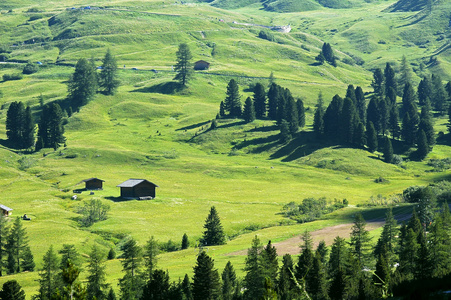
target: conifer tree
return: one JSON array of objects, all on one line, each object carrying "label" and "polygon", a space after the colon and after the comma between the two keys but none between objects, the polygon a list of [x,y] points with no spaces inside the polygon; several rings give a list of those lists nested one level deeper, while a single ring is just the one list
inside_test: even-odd
[{"label": "conifer tree", "polygon": [[303,101],[300,99],[299,98],[296,102],[298,117],[298,125],[301,129],[302,128],[305,126],[305,109]]},{"label": "conifer tree", "polygon": [[424,234],[423,227],[416,211],[415,207],[414,206],[412,213],[412,215],[407,225],[407,230],[410,229],[412,229],[415,234],[416,239],[417,237],[417,242],[419,242],[419,240],[418,236]]},{"label": "conifer tree", "polygon": [[420,235],[419,247],[418,250],[416,258],[416,266],[414,270],[414,277],[417,279],[426,279],[431,277],[433,272],[432,258],[431,255],[430,251],[428,247],[426,238],[424,235]]},{"label": "conifer tree", "polygon": [[[434,221],[430,227],[430,233],[428,241],[430,244],[430,251],[431,265],[433,272],[433,276],[437,277],[441,277],[445,275],[451,271],[451,247],[450,234],[448,228],[444,225],[443,218],[442,214],[436,217]],[[449,212],[449,207],[446,202],[446,206],[448,207],[448,214]]]},{"label": "conifer tree", "polygon": [[384,246],[387,252],[388,262],[391,266],[394,261],[394,257],[396,246],[396,237],[398,229],[397,228],[397,222],[393,215],[391,207],[389,208],[386,214],[384,227],[380,237],[377,242],[374,250],[374,254],[377,259],[382,251]]},{"label": "conifer tree", "polygon": [[428,145],[426,136],[423,130],[419,130],[418,133],[418,143],[417,152],[416,152],[419,159],[422,160],[426,157],[430,150],[429,149],[429,145]]},{"label": "conifer tree", "polygon": [[121,293],[121,300],[128,300],[139,299],[142,293],[142,289],[144,284],[141,272],[142,258],[142,249],[133,238],[130,238],[121,246],[123,260],[121,262],[124,274],[124,276],[119,280],[119,284]]},{"label": "conifer tree", "polygon": [[383,291],[380,296],[385,297],[384,293],[386,288],[390,286],[391,278],[392,277],[391,272],[391,268],[389,260],[388,251],[386,245],[383,245],[377,259],[376,266],[375,275],[373,276],[373,280],[375,285],[381,286]]},{"label": "conifer tree", "polygon": [[426,99],[431,97],[432,93],[432,86],[430,81],[428,77],[424,77],[420,82],[418,86],[417,92],[418,96],[419,103],[420,105],[424,105],[426,101]]},{"label": "conifer tree", "polygon": [[316,251],[320,256],[321,257],[321,261],[325,266],[327,263],[327,256],[329,251],[324,240],[321,240],[318,244]]},{"label": "conifer tree", "polygon": [[287,118],[286,120],[289,124],[289,128],[291,135],[293,135],[298,131],[299,125],[298,112],[296,103],[294,99],[290,94],[287,99],[286,111]]},{"label": "conifer tree", "polygon": [[191,283],[187,274],[185,274],[185,276],[182,282],[181,287],[182,293],[184,297],[183,299],[186,300],[193,300]]},{"label": "conifer tree", "polygon": [[384,162],[388,163],[392,163],[393,159],[393,150],[391,142],[389,138],[387,137],[385,137],[384,153]]},{"label": "conifer tree", "polygon": [[287,107],[287,102],[289,97],[292,97],[290,90],[281,88],[280,93],[280,95],[278,99],[277,110],[277,124],[280,125],[282,121],[282,120],[286,120],[288,119],[287,112],[288,112]]},{"label": "conifer tree", "polygon": [[386,96],[385,99],[389,101],[386,102],[388,103],[392,106],[395,106],[397,102],[397,91],[392,87],[390,87]]},{"label": "conifer tree", "polygon": [[240,99],[241,97],[239,91],[238,85],[234,79],[231,79],[228,84],[226,93],[226,97],[224,101],[224,104],[225,110],[230,116],[231,117],[240,117],[241,115],[241,103]]},{"label": "conifer tree", "polygon": [[8,221],[7,217],[2,214],[0,214],[0,276],[3,276],[3,270],[5,266],[5,259],[7,252],[6,253],[7,238],[9,234],[9,230]]},{"label": "conifer tree", "polygon": [[399,120],[398,108],[394,105],[390,108],[389,119],[389,128],[393,139],[399,138],[400,133]]},{"label": "conifer tree", "polygon": [[250,247],[248,250],[247,256],[245,260],[245,266],[244,270],[246,274],[244,278],[244,299],[248,300],[255,299],[259,299],[263,296],[264,292],[264,282],[265,282],[260,261],[261,252],[264,250],[257,236],[256,235],[252,241],[251,249]]},{"label": "conifer tree", "polygon": [[407,279],[412,278],[416,268],[416,257],[419,246],[417,240],[417,234],[410,228],[408,228],[404,239],[401,246],[399,256],[399,270]]},{"label": "conifer tree", "polygon": [[353,101],[351,98],[346,97],[344,100],[342,111],[340,124],[341,130],[342,141],[346,143],[352,143],[354,140],[355,131],[358,124],[358,118]]},{"label": "conifer tree", "polygon": [[32,148],[35,142],[35,124],[32,115],[31,109],[28,105],[25,111],[25,115],[24,119],[22,137],[22,141],[21,148],[23,149],[27,149]]},{"label": "conifer tree", "polygon": [[359,122],[356,129],[354,137],[354,142],[358,147],[362,148],[366,145],[367,141],[366,139],[365,128],[362,122]]},{"label": "conifer tree", "polygon": [[283,119],[279,127],[280,127],[280,140],[282,143],[286,143],[290,141],[292,138],[292,136],[290,130],[290,124],[284,119]]},{"label": "conifer tree", "polygon": [[48,300],[52,299],[52,295],[58,287],[59,277],[59,265],[58,258],[54,250],[52,244],[49,249],[46,253],[43,258],[43,267],[39,274],[40,279],[39,280],[39,291],[38,298],[42,300]]},{"label": "conifer tree", "polygon": [[371,239],[369,235],[369,231],[365,229],[366,223],[361,213],[357,213],[354,219],[354,223],[351,229],[350,240],[351,251],[355,256],[360,264],[363,265],[366,261],[369,250],[369,243]]},{"label": "conifer tree", "polygon": [[70,79],[68,83],[68,90],[69,94],[68,97],[70,101],[71,105],[74,110],[78,110],[80,107],[85,105],[94,97],[97,90],[97,76],[95,72],[95,66],[85,58],[83,58],[78,60],[76,65],[75,70]]},{"label": "conifer tree", "polygon": [[335,67],[337,66],[335,56],[331,46],[329,43],[324,43],[322,47],[322,51],[321,51],[326,61],[330,64]]},{"label": "conifer tree", "polygon": [[34,257],[29,246],[28,248],[28,246],[23,250],[22,255],[21,267],[24,272],[28,271],[30,272],[34,271],[35,267]]},{"label": "conifer tree", "polygon": [[25,228],[23,228],[22,222],[20,218],[16,218],[12,226],[11,231],[7,239],[6,247],[8,255],[8,273],[12,274],[13,273],[19,273],[21,270],[21,262],[23,259],[23,255],[24,251],[28,248],[28,239]]},{"label": "conifer tree", "polygon": [[350,98],[355,106],[356,106],[357,100],[356,94],[356,90],[355,90],[353,85],[351,84],[349,85],[348,85],[345,98]]},{"label": "conifer tree", "polygon": [[237,279],[235,271],[230,261],[228,261],[222,273],[222,299],[225,300],[233,300],[233,298],[235,290],[237,283]]},{"label": "conifer tree", "polygon": [[277,253],[276,249],[272,244],[270,240],[267,245],[264,247],[260,257],[260,262],[263,274],[264,277],[270,279],[271,283],[274,284],[277,282],[278,270],[279,269],[278,264]]},{"label": "conifer tree", "polygon": [[415,103],[416,97],[415,93],[411,84],[407,83],[404,88],[402,99],[402,102],[404,114],[409,112],[410,117],[411,117],[417,114],[417,108]]},{"label": "conifer tree", "polygon": [[245,102],[243,112],[243,117],[245,121],[245,122],[249,123],[254,121],[256,117],[255,115],[254,104],[254,103],[250,97],[248,97]]},{"label": "conifer tree", "polygon": [[181,248],[182,250],[190,248],[189,247],[189,241],[188,237],[186,233],[184,233],[183,237],[182,235],[182,239]]},{"label": "conifer tree", "polygon": [[323,137],[324,133],[324,112],[322,96],[321,91],[318,96],[318,101],[316,106],[317,106],[315,111],[313,123],[313,130],[317,138],[319,138]]},{"label": "conifer tree", "polygon": [[295,295],[297,294],[297,289],[295,281],[293,279],[293,275],[294,271],[293,262],[292,258],[290,254],[284,254],[282,261],[282,266],[280,270],[279,277],[277,283],[278,287],[277,288],[279,296],[281,300],[286,300],[295,299]]},{"label": "conifer tree", "polygon": [[356,100],[356,105],[355,103],[356,110],[359,116],[360,121],[364,123],[365,123],[366,117],[366,102],[364,94],[362,88],[359,86],[357,86],[355,90]]},{"label": "conifer tree", "polygon": [[152,274],[145,287],[144,286],[144,290],[142,299],[155,300],[164,300],[169,299],[170,295],[170,287],[169,276],[168,272],[160,269],[156,269]]},{"label": "conifer tree", "polygon": [[24,291],[20,285],[16,280],[11,280],[4,282],[2,288],[0,291],[0,299],[3,300],[25,300],[26,296]]},{"label": "conifer tree", "polygon": [[105,259],[99,248],[95,245],[91,248],[91,252],[89,253],[88,266],[87,265],[88,273],[87,280],[88,282],[86,290],[87,290],[87,295],[89,299],[105,299],[107,295],[107,289],[108,285],[106,283]]},{"label": "conifer tree", "polygon": [[57,149],[61,143],[65,143],[64,130],[62,122],[63,114],[60,106],[56,103],[51,103],[44,106],[39,124],[38,136],[38,140],[36,146],[36,150],[40,150],[42,147],[47,148],[52,148]]},{"label": "conifer tree", "polygon": [[400,80],[399,84],[402,86],[403,86],[407,83],[412,81],[412,70],[408,63],[406,58],[404,54],[401,61],[400,74]]},{"label": "conifer tree", "polygon": [[323,262],[322,261],[321,254],[317,251],[313,260],[310,277],[309,284],[309,289],[312,299],[319,300],[323,299],[327,300],[329,298],[327,284],[328,286],[326,270]]},{"label": "conifer tree", "polygon": [[380,120],[381,120],[380,116],[379,107],[379,103],[378,98],[374,97],[372,97],[369,102],[367,109],[367,129],[368,131],[369,122],[372,122],[375,130],[378,134],[381,130],[381,125]]},{"label": "conifer tree", "polygon": [[328,274],[330,278],[334,278],[336,274],[339,270],[343,270],[345,265],[346,259],[347,254],[348,250],[346,246],[346,240],[338,236],[334,239],[334,241],[331,248],[331,253],[329,259],[329,265]]},{"label": "conifer tree", "polygon": [[214,268],[214,261],[203,250],[198,256],[196,265],[194,268],[194,272],[192,290],[194,300],[213,300],[220,299],[222,295],[221,286],[218,270]]},{"label": "conifer tree", "polygon": [[32,118],[30,106],[25,109],[23,102],[15,102],[11,103],[8,109],[6,119],[6,132],[8,140],[12,147],[20,149],[27,149],[31,147],[34,143],[35,125]]},{"label": "conifer tree", "polygon": [[325,135],[329,138],[333,140],[340,136],[340,118],[343,106],[343,100],[339,95],[335,95],[326,110],[323,118],[324,122],[324,129]]},{"label": "conifer tree", "polygon": [[370,120],[369,123],[367,127],[366,137],[367,139],[367,145],[370,152],[373,152],[377,150],[378,146],[378,142],[377,138],[376,131],[374,128],[373,124]]},{"label": "conifer tree", "polygon": [[385,78],[383,73],[381,69],[380,68],[376,68],[373,72],[373,80],[371,84],[371,85],[373,88],[375,94],[379,97],[383,97],[385,93],[384,84]]},{"label": "conifer tree", "polygon": [[269,119],[274,120],[278,119],[277,118],[277,109],[280,95],[279,94],[280,90],[280,86],[274,83],[272,83],[269,88],[267,98],[268,96],[268,115]]},{"label": "conifer tree", "polygon": [[446,92],[440,76],[439,75],[433,74],[431,78],[431,80],[433,88],[432,92],[431,103],[435,110],[441,113],[442,114],[444,114],[446,110],[447,92]]},{"label": "conifer tree", "polygon": [[220,102],[220,106],[219,113],[220,117],[225,117],[226,113],[225,112],[225,106],[224,101],[222,101]]},{"label": "conifer tree", "polygon": [[174,79],[180,82],[184,87],[193,75],[193,70],[191,61],[192,55],[188,45],[185,43],[180,43],[176,55],[176,63],[173,70],[177,73]]},{"label": "conifer tree", "polygon": [[397,91],[397,83],[394,70],[388,62],[387,61],[384,71],[385,83],[384,81],[385,92],[386,96],[389,92],[389,89],[392,88],[396,91]]},{"label": "conifer tree", "polygon": [[117,64],[115,59],[112,55],[110,49],[108,49],[104,57],[100,74],[100,87],[102,88],[106,95],[113,95],[116,91],[120,83],[117,77]]},{"label": "conifer tree", "polygon": [[381,134],[385,136],[387,131],[389,128],[390,115],[389,106],[384,99],[381,99],[378,104],[378,108],[380,125],[380,130]]},{"label": "conifer tree", "polygon": [[267,106],[266,99],[265,89],[264,87],[261,83],[257,83],[254,88],[253,95],[253,102],[255,110],[255,115],[257,119],[262,119],[267,116],[266,115],[266,104]]},{"label": "conifer tree", "polygon": [[[429,146],[433,146],[436,142],[435,137],[435,133],[433,125],[433,123],[429,109],[429,106],[430,105],[426,104],[422,107],[421,111],[420,120],[418,127],[419,130],[423,130],[425,132],[427,140]],[[426,99],[426,103],[428,103],[428,99]]]},{"label": "conifer tree", "polygon": [[208,246],[217,245],[221,245],[226,244],[226,239],[220,219],[215,206],[212,206],[209,214],[206,219],[204,226],[205,230],[203,234],[202,244]]},{"label": "conifer tree", "polygon": [[80,255],[73,244],[62,244],[62,249],[57,252],[61,255],[60,269],[61,267],[61,269],[67,266],[67,262],[70,261],[76,266],[79,267],[81,266]]},{"label": "conifer tree", "polygon": [[146,269],[145,276],[147,281],[151,280],[153,271],[156,269],[157,263],[157,256],[159,253],[159,247],[157,242],[152,235],[151,237],[147,242],[144,247],[144,255],[143,253],[144,262]]}]

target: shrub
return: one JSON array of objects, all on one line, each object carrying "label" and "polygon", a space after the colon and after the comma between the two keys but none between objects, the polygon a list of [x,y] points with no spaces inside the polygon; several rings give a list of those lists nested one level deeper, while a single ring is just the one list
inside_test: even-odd
[{"label": "shrub", "polygon": [[295,202],[291,202],[283,206],[282,214],[286,217],[294,220],[299,223],[310,222],[322,217],[325,214],[329,213],[347,206],[348,204],[348,200],[344,199],[340,201],[336,199],[330,204],[325,197],[317,199],[311,198],[307,198],[303,200],[301,204],[296,204]]},{"label": "shrub", "polygon": [[116,253],[114,249],[115,248],[110,248],[109,253],[108,251],[107,259],[110,260],[114,259],[116,257]]},{"label": "shrub", "polygon": [[164,242],[159,245],[159,249],[163,251],[164,252],[172,252],[180,250],[180,246],[171,240],[168,240],[168,241],[164,243]]},{"label": "shrub", "polygon": [[13,74],[4,74],[3,77],[3,81],[19,80],[23,79],[23,75],[20,73],[17,73]]},{"label": "shrub", "polygon": [[24,68],[22,73],[25,74],[31,74],[36,73],[39,69],[38,65],[36,64],[31,63],[27,63],[25,67]]},{"label": "shrub", "polygon": [[275,37],[274,36],[271,32],[265,30],[261,30],[259,33],[258,37],[262,39],[264,39],[270,41],[276,41]]},{"label": "shrub", "polygon": [[88,227],[97,222],[102,221],[107,219],[107,214],[111,207],[107,204],[103,204],[100,199],[93,199],[88,202],[85,202],[83,206],[82,206],[77,209],[77,213],[81,214],[83,216],[79,220],[80,225],[84,227]]}]

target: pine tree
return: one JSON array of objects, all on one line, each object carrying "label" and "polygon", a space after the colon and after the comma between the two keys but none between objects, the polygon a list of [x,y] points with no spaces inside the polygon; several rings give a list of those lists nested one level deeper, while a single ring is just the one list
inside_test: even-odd
[{"label": "pine tree", "polygon": [[300,99],[299,98],[296,102],[297,109],[298,115],[298,125],[301,129],[302,128],[305,126],[305,109],[303,101]]},{"label": "pine tree", "polygon": [[307,291],[310,291],[311,278],[311,274],[310,272],[313,266],[314,254],[312,250],[312,241],[310,233],[306,231],[302,234],[301,238],[303,242],[301,245],[301,253],[299,257],[298,263],[295,268],[295,275],[298,282],[304,282]]},{"label": "pine tree", "polygon": [[376,68],[373,72],[373,80],[371,84],[371,85],[373,88],[375,94],[379,97],[383,97],[385,93],[384,84],[385,78],[383,73],[381,69],[380,68]]},{"label": "pine tree", "polygon": [[21,262],[23,259],[23,255],[24,251],[28,248],[28,239],[25,228],[23,228],[22,222],[20,218],[16,218],[12,227],[9,235],[7,238],[7,242],[6,246],[8,255],[8,273],[12,274],[13,273],[19,273],[21,270]]},{"label": "pine tree", "polygon": [[61,143],[65,143],[64,130],[62,123],[63,116],[62,111],[59,105],[55,103],[51,103],[44,106],[39,124],[38,137],[38,141],[36,146],[36,150],[40,150],[39,146],[41,145],[45,148],[52,148],[57,149]]},{"label": "pine tree", "polygon": [[315,111],[313,123],[313,130],[317,138],[319,138],[323,137],[324,133],[324,111],[322,97],[321,91],[318,97],[317,107]]},{"label": "pine tree", "polygon": [[336,140],[340,135],[340,118],[343,106],[343,99],[337,95],[335,95],[326,110],[323,118],[324,122],[324,131],[326,136],[332,140]]},{"label": "pine tree", "polygon": [[73,244],[63,244],[62,249],[57,252],[61,255],[60,269],[61,267],[61,269],[67,266],[67,262],[70,261],[76,266],[79,267],[81,266],[80,255]]},{"label": "pine tree", "polygon": [[328,286],[326,270],[320,253],[317,251],[313,260],[312,268],[311,268],[309,285],[308,287],[313,299],[317,300],[328,299],[328,291],[327,284]]},{"label": "pine tree", "polygon": [[387,252],[388,262],[390,265],[394,264],[394,257],[396,245],[396,237],[398,229],[397,228],[397,222],[393,215],[391,207],[389,208],[386,214],[384,227],[380,237],[377,242],[374,250],[374,254],[377,259],[382,251],[384,246]]},{"label": "pine tree", "polygon": [[265,90],[264,86],[260,83],[257,83],[254,88],[253,98],[253,102],[255,110],[255,115],[257,119],[262,119],[267,116],[266,115],[266,97]]},{"label": "pine tree", "polygon": [[352,101],[355,106],[357,101],[356,95],[356,92],[353,85],[351,84],[352,85],[348,85],[345,98],[350,98]]},{"label": "pine tree", "polygon": [[26,296],[24,291],[20,285],[16,280],[9,280],[4,283],[1,290],[0,291],[0,299],[3,300],[25,300]]},{"label": "pine tree", "polygon": [[23,149],[27,149],[32,148],[35,142],[35,124],[32,115],[31,109],[28,105],[25,111],[23,127],[21,148]]},{"label": "pine tree", "polygon": [[181,287],[182,293],[184,297],[183,300],[193,300],[191,283],[187,274],[185,274],[185,276],[182,282]]},{"label": "pine tree", "polygon": [[22,255],[21,267],[24,272],[28,271],[30,272],[34,271],[35,267],[34,257],[29,246],[28,248],[28,246],[23,250]]},{"label": "pine tree", "polygon": [[384,70],[385,84],[385,92],[386,96],[389,92],[389,88],[393,88],[393,90],[397,91],[397,84],[394,70],[388,62],[387,62]]},{"label": "pine tree", "polygon": [[397,91],[392,87],[390,87],[386,96],[385,99],[389,101],[386,102],[388,103],[392,106],[395,106],[397,102]]},{"label": "pine tree", "polygon": [[263,296],[264,292],[264,278],[260,262],[260,256],[263,248],[257,236],[256,235],[252,241],[251,249],[250,247],[248,250],[247,256],[245,260],[245,266],[244,270],[246,273],[244,280],[244,299],[259,299]]},{"label": "pine tree", "polygon": [[243,112],[243,117],[245,121],[245,122],[249,123],[254,121],[256,117],[255,115],[254,104],[254,103],[250,97],[248,97],[245,102]]},{"label": "pine tree", "polygon": [[25,121],[25,110],[24,106],[22,102],[12,102],[9,107],[7,112],[6,121],[6,134],[9,142],[11,143],[12,147],[19,148],[22,143],[22,139],[23,125]]},{"label": "pine tree", "polygon": [[78,110],[82,106],[86,105],[95,95],[97,88],[97,76],[95,70],[95,66],[90,62],[84,58],[78,60],[76,65],[75,70],[70,79],[68,83],[68,97],[70,101],[71,105],[74,110]]},{"label": "pine tree", "polygon": [[389,128],[390,114],[389,107],[385,100],[383,99],[381,99],[378,104],[378,108],[380,124],[380,131],[382,135],[386,135],[387,131]]},{"label": "pine tree", "polygon": [[443,114],[445,113],[446,109],[447,92],[446,92],[440,76],[435,74],[433,74],[431,78],[433,88],[432,93],[431,99],[431,103],[435,110]]},{"label": "pine tree", "polygon": [[112,55],[110,49],[108,49],[103,59],[103,62],[100,74],[100,86],[107,95],[113,95],[116,91],[119,86],[120,82],[117,78],[117,64],[115,59]]},{"label": "pine tree", "polygon": [[430,150],[429,149],[429,145],[428,145],[426,136],[423,130],[419,130],[418,133],[418,139],[417,137],[418,143],[417,151],[416,153],[419,159],[422,160],[426,157]]},{"label": "pine tree", "polygon": [[290,130],[290,126],[288,122],[284,119],[283,119],[279,127],[280,127],[280,142],[285,143],[291,141],[292,137]]},{"label": "pine tree", "polygon": [[158,243],[154,238],[152,235],[150,239],[149,239],[144,247],[144,252],[143,256],[146,269],[145,276],[147,281],[151,280],[153,271],[154,271],[157,265],[157,256],[159,253],[159,248]]},{"label": "pine tree", "polygon": [[58,277],[59,267],[58,257],[53,249],[53,246],[50,246],[49,250],[46,253],[43,258],[43,267],[39,274],[40,279],[39,280],[39,293],[38,298],[42,300],[50,300],[53,294],[57,288],[59,279]]},{"label": "pine tree", "polygon": [[289,128],[291,135],[293,135],[298,131],[299,125],[298,112],[296,103],[294,99],[290,94],[287,99],[286,111],[287,118],[286,120],[289,124]]},{"label": "pine tree", "polygon": [[202,244],[208,246],[217,245],[221,245],[226,244],[226,239],[220,219],[215,207],[212,206],[205,222],[204,227],[206,229],[203,234]]},{"label": "pine tree", "polygon": [[228,261],[222,273],[222,297],[223,300],[233,300],[233,296],[237,283],[237,279],[235,271],[230,261]]},{"label": "pine tree", "polygon": [[428,77],[424,77],[420,82],[418,86],[417,92],[418,96],[419,103],[420,105],[424,105],[426,101],[426,99],[430,98],[432,94],[432,86],[430,81]]},{"label": "pine tree", "polygon": [[330,64],[335,67],[337,66],[335,56],[331,46],[329,43],[324,43],[322,47],[322,51],[321,51],[326,61]]},{"label": "pine tree", "polygon": [[225,111],[225,106],[224,101],[221,101],[220,104],[219,114],[222,119],[223,116],[224,118],[226,114]]},{"label": "pine tree", "polygon": [[159,269],[156,269],[147,283],[144,289],[143,295],[142,299],[151,300],[164,300],[169,299],[170,291],[169,273]]},{"label": "pine tree", "polygon": [[130,238],[121,246],[123,260],[121,262],[123,268],[124,276],[119,280],[119,284],[121,292],[121,300],[130,300],[139,299],[141,296],[144,283],[141,275],[142,255],[142,249],[133,238]]},{"label": "pine tree", "polygon": [[191,62],[192,56],[189,46],[185,43],[180,43],[178,49],[176,53],[176,63],[174,67],[175,72],[177,73],[174,79],[180,82],[184,87],[193,75],[193,70]]},{"label": "pine tree", "polygon": [[346,257],[348,250],[346,246],[346,240],[338,236],[334,239],[334,241],[331,248],[331,253],[329,259],[329,268],[328,273],[329,277],[333,278],[335,274],[335,273],[344,268]]},{"label": "pine tree", "polygon": [[342,111],[340,124],[341,130],[342,141],[345,143],[352,143],[354,140],[355,131],[358,124],[358,118],[353,101],[351,98],[346,97],[344,100]]},{"label": "pine tree", "polygon": [[416,97],[415,93],[411,84],[407,83],[404,88],[402,100],[403,109],[404,113],[409,113],[410,117],[411,117],[417,114],[417,108],[415,103]]},{"label": "pine tree", "polygon": [[362,122],[359,122],[355,131],[354,138],[354,142],[358,147],[362,148],[366,145],[367,141],[366,139],[365,128]]},{"label": "pine tree", "polygon": [[355,90],[356,100],[355,106],[361,122],[365,123],[366,117],[366,102],[364,94],[362,88],[359,86],[357,86]]},{"label": "pine tree", "polygon": [[321,240],[318,244],[316,251],[320,256],[321,257],[321,261],[325,266],[327,263],[327,259],[328,251],[329,251],[324,240]]},{"label": "pine tree", "polygon": [[218,271],[214,267],[214,261],[203,250],[198,256],[196,265],[194,268],[194,272],[192,290],[194,300],[213,300],[220,299],[222,294],[220,280]]},{"label": "pine tree", "polygon": [[373,152],[377,150],[378,146],[378,142],[377,138],[376,131],[374,128],[373,124],[370,120],[369,123],[367,127],[366,137],[367,139],[367,145],[369,149],[370,152]]},{"label": "pine tree", "polygon": [[106,274],[105,267],[106,269],[104,256],[95,244],[91,249],[89,256],[87,269],[88,271],[87,282],[88,280],[87,289],[87,293],[88,299],[93,299],[93,298],[101,300],[106,298],[107,294]]},{"label": "pine tree", "polygon": [[240,117],[241,115],[241,104],[240,100],[241,96],[240,95],[238,86],[235,80],[231,79],[228,84],[226,93],[226,97],[224,101],[224,104],[225,110],[229,115],[231,117]]},{"label": "pine tree", "polygon": [[267,245],[264,247],[260,257],[260,262],[263,274],[264,277],[270,279],[271,283],[275,284],[277,282],[278,270],[279,269],[278,265],[278,261],[277,257],[278,257],[276,248],[272,245],[271,241],[269,241]]},{"label": "pine tree", "polygon": [[371,239],[369,235],[369,231],[365,229],[366,223],[363,217],[360,213],[357,213],[354,219],[354,223],[351,229],[350,237],[350,241],[351,251],[355,256],[362,266],[366,262],[369,250],[369,243]]},{"label": "pine tree", "polygon": [[[429,104],[428,106],[427,104],[422,107],[421,111],[420,120],[418,127],[419,130],[423,130],[425,132],[427,140],[429,146],[433,146],[436,142],[435,137],[435,133],[433,125],[433,123],[429,109]],[[426,99],[426,103],[428,103],[428,99]]]},{"label": "pine tree", "polygon": [[6,250],[7,240],[9,233],[8,219],[4,214],[0,214],[0,276],[3,276],[3,270],[5,266],[5,262],[4,258],[5,258],[7,253]]},{"label": "pine tree", "polygon": [[384,162],[388,163],[392,163],[393,159],[393,151],[392,144],[389,138],[387,137],[385,137],[384,153]]},{"label": "pine tree", "polygon": [[389,119],[389,126],[391,134],[393,138],[394,139],[399,138],[400,133],[399,120],[398,108],[394,105],[390,108]]},{"label": "pine tree", "polygon": [[292,275],[294,270],[293,266],[293,262],[292,258],[290,254],[284,254],[282,261],[282,266],[279,273],[279,277],[277,283],[278,287],[277,288],[279,296],[281,300],[287,300],[294,299],[297,291],[297,287]]},{"label": "pine tree", "polygon": [[280,94],[279,96],[280,90],[280,86],[274,83],[272,83],[269,88],[267,98],[268,96],[268,115],[269,119],[274,120],[278,119],[277,118],[277,110]]},{"label": "pine tree", "polygon": [[380,296],[384,297],[385,295],[386,297],[385,292],[390,285],[391,281],[391,267],[390,265],[388,253],[386,245],[383,245],[381,250],[378,256],[376,264],[376,269],[374,274],[373,279],[375,285],[381,286],[382,290],[381,294]]},{"label": "pine tree", "polygon": [[414,275],[416,279],[420,279],[420,280],[429,278],[432,276],[433,270],[432,259],[430,251],[428,247],[426,238],[424,235],[420,235],[419,247],[418,250],[416,258],[416,267],[414,271]]},{"label": "pine tree", "polygon": [[[445,225],[443,221],[443,215],[441,214],[436,217],[434,221],[430,227],[430,232],[428,241],[430,244],[430,251],[431,265],[433,272],[433,276],[437,277],[441,277],[445,275],[451,271],[451,245],[449,229]],[[449,212],[449,207],[446,202],[446,206],[448,207],[448,214]]]},{"label": "pine tree", "polygon": [[372,122],[375,129],[377,133],[381,132],[381,124],[380,120],[381,120],[379,109],[379,102],[378,98],[374,97],[372,97],[368,105],[367,110],[367,129],[368,131],[369,122]]},{"label": "pine tree", "polygon": [[186,233],[184,233],[183,237],[182,235],[182,239],[181,248],[182,250],[190,248],[189,247],[189,241],[188,237]]},{"label": "pine tree", "polygon": [[408,278],[412,278],[416,268],[416,257],[419,246],[417,240],[417,234],[410,228],[408,228],[405,236],[402,242],[402,245],[400,249],[399,258],[399,267],[400,273]]}]

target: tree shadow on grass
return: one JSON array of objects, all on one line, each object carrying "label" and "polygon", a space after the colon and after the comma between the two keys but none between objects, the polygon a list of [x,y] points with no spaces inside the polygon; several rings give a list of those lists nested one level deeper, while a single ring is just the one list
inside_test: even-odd
[{"label": "tree shadow on grass", "polygon": [[279,130],[279,127],[276,125],[272,125],[271,126],[267,126],[257,127],[257,126],[254,128],[247,131],[249,132],[266,132]]},{"label": "tree shadow on grass", "polygon": [[152,86],[133,90],[132,92],[149,93],[171,94],[174,94],[182,91],[187,88],[178,82],[170,81],[171,82],[166,82],[157,84]]},{"label": "tree shadow on grass", "polygon": [[286,162],[290,162],[305,156],[309,155],[314,152],[325,147],[329,146],[324,143],[316,142],[315,133],[313,132],[298,132],[291,141],[282,146],[282,147],[270,156],[271,159],[278,159],[283,157],[282,161]]},{"label": "tree shadow on grass", "polygon": [[109,197],[105,197],[105,199],[110,200],[114,202],[121,202],[130,201],[130,199],[127,199],[120,197],[107,196]]},{"label": "tree shadow on grass", "polygon": [[195,128],[203,126],[208,124],[211,123],[211,120],[206,120],[208,121],[200,122],[192,125],[186,126],[175,130],[177,131],[188,130],[195,129]]}]

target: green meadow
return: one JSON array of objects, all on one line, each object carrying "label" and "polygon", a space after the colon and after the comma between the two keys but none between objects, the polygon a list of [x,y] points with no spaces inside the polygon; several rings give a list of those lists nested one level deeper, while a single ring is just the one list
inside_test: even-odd
[{"label": "green meadow", "polygon": [[[242,276],[245,256],[233,253],[248,249],[255,234],[266,244],[268,240],[279,242],[305,232],[351,222],[356,211],[363,211],[367,220],[383,218],[383,209],[356,208],[378,196],[395,199],[406,187],[450,179],[451,171],[432,172],[427,159],[449,157],[451,148],[440,140],[424,162],[411,161],[401,152],[404,162],[400,165],[385,164],[381,159],[383,153],[322,144],[315,141],[312,131],[313,116],[318,94],[321,90],[327,104],[335,93],[344,96],[349,83],[371,92],[372,69],[391,61],[398,69],[402,56],[406,56],[414,72],[413,80],[417,83],[424,74],[439,73],[445,81],[451,80],[448,20],[441,15],[450,5],[443,0],[425,18],[417,12],[388,12],[394,1],[348,1],[350,6],[342,9],[325,8],[314,1],[304,2],[314,10],[285,13],[263,10],[258,2],[215,1],[213,6],[200,2],[182,4],[178,1],[63,1],[16,0],[0,4],[0,52],[7,52],[7,61],[0,64],[0,75],[20,73],[26,62],[42,62],[39,71],[20,80],[0,82],[0,203],[14,209],[13,218],[27,213],[32,220],[24,223],[38,270],[42,265],[42,257],[52,244],[58,251],[62,244],[74,244],[85,258],[95,243],[106,252],[113,247],[119,255],[122,239],[132,235],[142,246],[152,235],[160,242],[180,242],[185,232],[192,243],[188,250],[160,254],[158,267],[169,271],[172,281],[192,272],[205,219],[212,205],[217,208],[226,234],[231,239],[225,246],[207,247],[219,270],[230,260]],[[115,96],[97,95],[95,99],[68,118],[65,127],[66,146],[56,150],[46,149],[30,154],[7,148],[5,123],[8,106],[12,101],[21,101],[30,106],[37,120],[41,111],[40,102],[64,101],[67,95],[67,81],[78,58],[92,58],[98,66],[108,47],[116,57],[121,85]],[[279,130],[274,122],[262,119],[246,125],[239,119],[220,119],[216,130],[209,130],[211,120],[216,117],[230,79],[237,79],[243,101],[252,94],[252,86],[259,81],[268,86],[271,71],[279,85],[289,88],[295,97],[303,98],[306,108],[306,125],[289,144],[281,144],[278,138]],[[300,202],[307,197],[348,200],[351,205],[315,222],[298,224],[282,216],[282,207],[291,201]],[[185,90],[173,82],[175,54],[180,43],[188,43],[195,61],[202,59],[211,63],[210,70],[196,73]],[[121,201],[117,185],[130,178],[144,178],[158,185],[156,199],[148,201]],[[108,219],[87,228],[78,226],[76,208],[91,199],[99,199],[111,207]],[[0,283],[16,278],[24,288],[28,299],[38,290],[38,271],[0,277]],[[337,69],[329,65],[316,66],[314,59],[324,42],[330,42],[339,59]],[[83,188],[79,181],[93,177],[104,179],[104,190],[79,194],[77,200],[72,200],[73,190]],[[253,24],[270,26],[291,24],[292,30],[288,34],[273,32],[275,42],[257,38],[262,27],[241,24]],[[116,289],[118,278],[122,277],[120,259],[107,261],[108,282]],[[435,129],[446,133],[447,116],[436,120]],[[274,1],[271,7],[289,7],[290,1]],[[437,58],[435,63],[428,63],[431,56]],[[382,176],[387,182],[375,183]],[[78,9],[90,5],[91,9]]]}]

